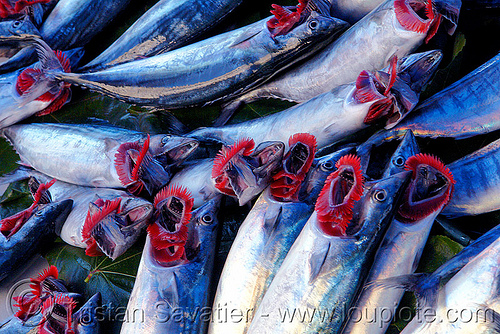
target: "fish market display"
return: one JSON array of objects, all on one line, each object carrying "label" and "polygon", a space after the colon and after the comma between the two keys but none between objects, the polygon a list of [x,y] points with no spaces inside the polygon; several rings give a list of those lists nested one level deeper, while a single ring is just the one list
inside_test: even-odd
[{"label": "fish market display", "polygon": [[175,108],[206,104],[235,94],[263,82],[271,76],[321,48],[348,25],[343,21],[324,16],[298,6],[297,11],[299,24],[290,26],[289,20],[280,21],[276,18],[265,19],[245,27],[216,36],[176,50],[144,59],[118,65],[99,71],[88,73],[67,73],[60,71],[54,71],[48,81],[57,80],[82,86],[127,102]]},{"label": "fish market display", "polygon": [[431,0],[418,1],[396,0],[386,0],[384,3],[353,26],[339,38],[313,57],[308,61],[254,90],[236,99],[225,107],[229,110],[236,109],[242,102],[246,103],[265,98],[277,98],[297,102],[304,102],[318,95],[329,91],[336,87],[354,82],[361,71],[375,71],[380,70],[388,65],[392,57],[402,58],[412,52],[421,44],[432,37],[436,31],[440,21]]},{"label": "fish market display", "polygon": [[[416,268],[434,220],[449,200],[453,191],[454,179],[448,168],[443,165],[437,158],[424,154],[418,154],[407,158],[405,168],[412,171],[412,180],[406,191],[395,218],[390,224],[367,277],[365,281],[370,282],[390,277],[412,274]],[[369,310],[376,314],[373,319],[358,319],[351,316],[344,330],[345,333],[385,333],[392,317],[381,314],[382,310],[394,310],[399,303],[404,291],[399,289],[385,290],[370,286],[362,290],[356,302],[356,307],[361,310]]]},{"label": "fish market display", "polygon": [[[15,148],[20,157],[23,164],[62,181],[85,186],[116,188],[127,188],[133,192],[140,192],[143,188],[152,195],[170,180],[169,168],[165,169],[159,161],[153,157],[153,154],[177,152],[176,148],[182,153],[187,146],[186,154],[192,153],[193,141],[184,142],[173,139],[174,147],[169,147],[170,138],[163,135],[156,135],[152,141],[149,136],[142,144],[138,141],[144,138],[144,134],[134,132],[117,130],[114,135],[108,137],[109,129],[83,125],[81,126],[58,124],[28,124],[24,125],[16,125],[3,129],[2,134]],[[172,156],[181,160],[185,158],[184,154],[176,154]],[[154,146],[153,151],[148,149],[152,142]],[[62,164],[66,168],[59,168]]]},{"label": "fish market display", "polygon": [[185,45],[196,37],[216,24],[242,2],[242,0],[211,0],[207,1],[197,0],[160,0],[143,15],[109,47],[98,56],[79,70],[82,71],[91,71],[146,57],[152,56],[178,48]]},{"label": "fish market display", "polygon": [[209,304],[209,289],[214,260],[218,221],[217,215],[220,198],[208,201],[201,207],[191,213],[193,201],[186,190],[176,186],[170,186],[161,191],[155,198],[155,207],[158,211],[157,219],[148,228],[148,234],[134,286],[127,308],[131,310],[142,310],[145,321],[127,322],[122,325],[121,333],[158,333],[162,332],[181,333],[203,333],[210,319]]},{"label": "fish market display", "polygon": [[[293,245],[266,293],[256,312],[249,329],[250,333],[263,333],[271,327],[273,332],[286,333],[314,333],[323,332],[336,333],[340,331],[344,320],[343,307],[349,307],[367,272],[367,266],[371,261],[398,204],[400,195],[404,190],[409,177],[407,172],[400,173],[374,183],[366,188],[363,195],[362,177],[358,159],[351,156],[337,162],[337,171],[329,176],[316,204],[316,211],[311,216]],[[307,321],[302,321],[288,313],[299,310],[312,315]],[[358,206],[353,207],[356,200],[360,200]],[[326,314],[327,321],[320,319]],[[355,213],[356,219],[350,222]]]},{"label": "fish market display", "polygon": [[301,104],[292,107],[284,111],[238,124],[212,128],[204,128],[194,131],[188,135],[200,140],[208,140],[231,143],[240,138],[251,137],[258,143],[268,140],[278,140],[286,142],[291,135],[304,131],[316,137],[318,149],[335,142],[376,122],[384,122],[387,127],[392,127],[411,111],[417,103],[420,92],[435,71],[442,57],[442,53],[437,50],[412,55],[401,62],[398,68],[394,57],[387,73],[381,71],[374,73],[363,71],[359,73],[356,81],[348,85],[341,86]]}]

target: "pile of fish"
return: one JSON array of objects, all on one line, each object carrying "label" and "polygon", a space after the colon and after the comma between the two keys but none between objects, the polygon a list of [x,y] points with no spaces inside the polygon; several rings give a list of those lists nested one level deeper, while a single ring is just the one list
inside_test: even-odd
[{"label": "pile of fish", "polygon": [[[0,135],[17,154],[19,166],[0,176],[0,185],[25,183],[33,201],[26,209],[0,217],[0,283],[18,274],[33,256],[63,242],[85,252],[85,258],[98,257],[128,264],[124,254],[132,247],[143,247],[126,311],[128,315],[139,311],[141,319],[123,321],[115,331],[132,333],[386,333],[406,290],[417,296],[415,316],[401,332],[408,333],[466,333],[499,332],[499,227],[493,227],[431,274],[415,272],[435,221],[477,215],[500,210],[500,140],[498,136],[470,152],[458,150],[449,162],[431,149],[438,140],[461,140],[483,135],[495,136],[500,128],[500,55],[423,101],[419,98],[434,81],[442,60],[453,58],[443,46],[459,27],[460,0],[371,0],[367,1],[299,0],[296,5],[272,4],[271,16],[216,32],[245,2],[241,0],[158,0],[117,38],[93,54],[90,46],[115,17],[120,20],[131,5],[128,0],[0,0]],[[83,303],[86,292],[80,282],[64,282],[59,276],[71,278],[68,268],[51,266],[31,280],[29,292],[14,297],[16,313],[0,325],[0,333],[58,333],[108,333],[99,310],[108,302],[99,293]],[[147,126],[132,130],[92,116],[84,123],[60,122],[57,115],[68,110],[73,91],[77,97],[73,105],[83,105],[86,94],[137,105],[144,120],[177,109],[194,115],[204,126],[192,130],[170,115],[169,124],[156,131]],[[231,119],[245,105],[265,98],[260,104],[273,106],[269,99],[286,100],[294,104],[273,114],[238,122]],[[222,232],[230,209],[245,214],[225,259],[220,260]],[[204,114],[213,105],[221,112],[212,124]],[[463,318],[463,310],[480,317],[472,321]],[[85,283],[91,281],[97,270],[89,270]],[[7,201],[0,203],[1,209],[10,207]],[[449,233],[462,233],[452,225]]]}]

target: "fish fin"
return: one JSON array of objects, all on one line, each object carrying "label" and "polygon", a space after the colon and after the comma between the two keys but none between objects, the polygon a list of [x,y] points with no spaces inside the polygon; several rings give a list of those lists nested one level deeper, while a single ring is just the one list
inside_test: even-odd
[{"label": "fish fin", "polygon": [[159,290],[161,298],[166,301],[170,309],[174,309],[175,307],[179,306],[179,287],[178,289],[179,284],[177,275],[175,271],[172,271],[172,273],[167,280],[162,280],[163,284],[161,284],[161,288]]},{"label": "fish fin", "polygon": [[445,26],[447,29],[448,34],[452,35],[455,31],[458,21],[461,6],[462,2],[461,0],[434,0],[433,3],[437,12],[440,13],[445,21]]},{"label": "fish fin", "polygon": [[242,47],[242,44],[248,41],[256,36],[262,32],[261,30],[255,31],[251,30],[241,35],[239,39],[236,40],[228,47],[233,48]]},{"label": "fish fin", "polygon": [[412,292],[416,296],[418,305],[419,308],[432,307],[436,306],[437,300],[437,294],[441,280],[438,278],[433,278],[430,274],[424,273],[415,273],[417,274],[402,275],[373,281],[366,284],[364,288],[383,289],[403,289],[406,291]]},{"label": "fish fin", "polygon": [[27,179],[30,177],[30,173],[32,169],[25,166],[20,166],[11,172],[0,176],[0,185],[3,184],[12,183],[18,181]]},{"label": "fish fin", "polygon": [[500,313],[491,308],[489,304],[477,304],[473,306],[476,309],[475,314],[477,318],[475,320],[478,324],[482,324],[489,329],[488,333],[492,332],[493,333],[500,333]]},{"label": "fish fin", "polygon": [[280,204],[278,211],[273,210],[266,212],[264,223],[264,229],[266,236],[266,246],[272,240],[273,236],[280,225],[283,207]]},{"label": "fish fin", "polygon": [[61,107],[66,102],[69,97],[69,84],[63,83],[52,75],[52,72],[70,72],[70,66],[69,61],[61,51],[54,51],[42,40],[35,38],[35,47],[40,63],[34,67],[27,68],[20,73],[16,82],[16,89],[20,96],[20,105],[22,106],[32,101],[37,100],[47,102],[51,102],[47,108],[41,113],[49,113],[54,111]]},{"label": "fish fin", "polygon": [[219,115],[212,125],[215,127],[220,127],[224,125],[233,117],[234,113],[238,110],[243,106],[243,102],[239,99],[235,99],[226,104],[223,104],[221,109]]},{"label": "fish fin", "polygon": [[320,253],[316,252],[315,251],[309,259],[310,274],[309,283],[312,284],[320,274],[326,262],[331,245],[328,241],[328,247]]}]

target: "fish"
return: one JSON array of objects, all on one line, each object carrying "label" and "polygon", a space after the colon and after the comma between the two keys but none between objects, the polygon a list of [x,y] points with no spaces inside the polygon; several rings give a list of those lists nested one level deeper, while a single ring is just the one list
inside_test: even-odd
[{"label": "fish", "polygon": [[[498,269],[499,263],[500,239],[498,238],[466,264],[440,288],[433,292],[437,295],[432,299],[436,302],[419,310],[413,319],[400,333],[496,333],[499,329],[498,324],[499,300],[498,295],[499,273]],[[434,315],[429,318],[423,316],[424,312]]]},{"label": "fish", "polygon": [[152,196],[170,180],[171,174],[169,165],[163,166],[161,162],[176,159],[180,162],[184,159],[198,146],[194,140],[183,140],[179,137],[168,135],[155,135],[151,137],[142,133],[109,127],[104,127],[81,125],[55,124],[46,123],[44,124],[32,124],[14,125],[1,130],[2,135],[11,143],[21,159],[21,163],[62,181],[79,185],[110,188],[127,188],[133,193],[139,193],[144,190]]},{"label": "fish", "polygon": [[54,334],[64,334],[68,333],[83,334],[96,334],[100,333],[100,323],[95,315],[96,309],[101,307],[102,300],[99,292],[94,295],[82,306],[76,312],[77,306],[77,302],[71,297],[65,294],[52,295],[44,301],[41,312],[43,316],[41,323],[38,326],[39,333]]},{"label": "fish", "polygon": [[223,194],[237,198],[239,205],[243,205],[259,194],[268,186],[272,179],[272,175],[281,166],[285,146],[283,142],[275,141],[263,142],[254,148],[254,141],[250,138],[242,138],[233,145],[223,146],[216,157],[193,161],[173,176],[169,184],[174,185],[181,185],[189,191],[193,199],[195,208],[200,206],[206,201],[215,197],[219,194]]},{"label": "fish", "polygon": [[11,272],[20,266],[33,255],[43,246],[55,239],[55,226],[61,224],[67,217],[72,208],[73,201],[69,199],[58,202],[43,204],[38,203],[43,197],[43,187],[41,187],[40,198],[35,198],[35,202],[27,209],[11,217],[4,217],[0,222],[0,229],[1,233],[0,238],[0,281],[4,280]]},{"label": "fish", "polygon": [[316,203],[316,208],[291,248],[263,298],[250,325],[248,333],[318,333],[322,332],[337,333],[341,330],[346,314],[363,279],[366,275],[377,248],[390,221],[398,205],[399,200],[406,187],[410,176],[409,172],[399,173],[365,186],[363,191],[362,175],[359,158],[351,155],[343,165],[337,164],[337,170],[328,177]]},{"label": "fish", "polygon": [[455,194],[451,199],[449,204],[443,209],[442,214],[447,217],[454,218],[469,215],[476,215],[493,211],[500,209],[500,202],[497,195],[500,184],[498,177],[498,169],[500,166],[500,140],[496,140],[482,148],[460,159],[453,162],[448,165],[450,169],[457,181],[455,189]]},{"label": "fish", "polygon": [[161,332],[182,333],[203,333],[210,319],[211,309],[209,303],[210,285],[213,268],[218,224],[217,213],[219,209],[220,197],[208,201],[202,206],[191,212],[193,201],[189,194],[184,188],[175,185],[164,188],[155,198],[155,207],[158,212],[157,220],[148,227],[148,234],[142,255],[134,287],[126,309],[140,317],[140,321],[124,321],[120,333],[157,333]]},{"label": "fish", "polygon": [[0,21],[0,41],[2,44],[2,55],[7,54],[9,50],[11,54],[9,56],[18,51],[18,49],[11,51],[10,50],[13,45],[8,45],[10,48],[5,48],[5,43],[11,44],[15,42],[19,44],[23,42],[27,44],[35,38],[41,37],[39,31],[31,21],[26,17],[15,20]]},{"label": "fish", "polygon": [[[134,196],[124,191],[116,189],[79,186],[56,180],[50,188],[45,191],[47,196],[53,201],[58,201],[70,198],[74,201],[71,212],[61,226],[56,226],[56,234],[67,243],[74,246],[86,249],[86,254],[90,256],[99,256],[104,254],[114,260],[130,247],[137,239],[153,214],[153,205],[145,199]],[[0,177],[0,184],[17,181],[29,178],[28,187],[33,195],[40,184],[49,182],[51,178],[34,170],[21,166],[13,172]],[[102,215],[101,208],[114,201],[119,201],[116,210],[112,210],[108,215]],[[84,238],[83,233],[85,229],[88,235]]]},{"label": "fish", "polygon": [[[59,50],[66,50],[78,47],[83,47],[106,26],[122,10],[127,6],[130,0],[103,0],[99,1],[89,0],[59,0],[39,29],[42,38],[51,48]],[[4,73],[16,70],[21,67],[27,66],[35,61],[36,55],[33,48],[24,48],[8,61],[0,65],[0,73]]]},{"label": "fish", "polygon": [[[71,90],[67,84],[59,85],[55,85],[50,87],[33,85],[34,81],[34,77],[40,75],[40,69],[41,63],[36,63],[35,65],[15,72],[0,75],[0,97],[3,107],[0,112],[0,129],[13,124],[33,115],[41,116],[49,114],[59,109],[71,99]],[[83,55],[82,50],[76,49],[71,51],[65,52],[45,50],[39,52],[49,52],[52,56],[52,66],[70,71],[72,63],[76,65]],[[34,97],[29,97],[29,92],[36,91],[38,95]],[[22,93],[26,93],[26,99],[22,98]]]},{"label": "fish", "polygon": [[115,42],[89,63],[78,70],[82,72],[93,71],[135,60],[160,54],[187,45],[202,33],[208,30],[219,22],[235,8],[241,4],[242,0],[182,1],[160,0],[127,29]]},{"label": "fish", "polygon": [[314,136],[317,141],[318,148],[322,148],[339,140],[376,122],[385,122],[385,127],[393,127],[417,104],[419,95],[422,88],[430,79],[442,58],[442,52],[437,50],[412,55],[402,60],[398,70],[396,58],[391,61],[391,65],[387,71],[381,71],[374,73],[363,71],[359,74],[355,82],[335,88],[308,101],[291,107],[283,111],[259,118],[237,124],[220,127],[210,127],[197,129],[186,135],[201,141],[212,141],[230,144],[239,138],[250,137],[257,143],[268,140],[277,140],[286,142],[291,135],[300,132],[307,132]]},{"label": "fish", "polygon": [[[369,283],[389,277],[412,274],[417,267],[423,250],[435,218],[449,201],[453,191],[455,181],[451,172],[440,160],[433,156],[421,153],[405,158],[405,169],[412,171],[412,180],[406,191],[399,209],[390,225],[378,250],[366,280],[365,286],[358,297],[354,307],[362,313],[353,312],[343,329],[343,333],[385,333],[391,322],[404,291],[395,289],[389,290],[379,289]],[[397,151],[395,156],[401,156]]]},{"label": "fish", "polygon": [[[278,172],[270,185],[259,197],[239,228],[228,255],[220,278],[212,308],[216,310],[222,307],[237,310],[243,314],[241,321],[214,321],[210,323],[208,333],[246,333],[254,313],[290,248],[306,222],[314,210],[314,204],[328,175],[332,172],[338,160],[353,149],[347,148],[323,157],[314,159],[314,145],[313,136],[306,134],[297,134],[292,137],[289,152],[284,158],[282,171]],[[285,168],[287,164],[301,166],[301,168]],[[306,172],[308,176],[300,177],[301,172]],[[301,155],[300,162],[295,162]],[[288,181],[284,181],[285,174]],[[282,186],[287,183],[287,187]]]},{"label": "fish", "polygon": [[[253,90],[236,98],[225,105],[223,112],[230,113],[238,108],[244,103],[248,103],[264,98],[275,98],[299,103],[307,101],[318,95],[328,92],[336,87],[354,82],[361,71],[378,71],[389,65],[391,59],[395,56],[401,58],[409,54],[425,41],[433,36],[439,25],[439,16],[433,8],[433,1],[387,0],[349,29],[337,39],[307,61]],[[425,8],[426,15],[420,9]]]},{"label": "fish", "polygon": [[0,18],[4,19],[10,16],[14,15],[19,14],[25,10],[28,6],[32,6],[36,4],[46,4],[52,0],[26,0],[28,1],[22,0],[0,0]]},{"label": "fish", "polygon": [[346,23],[299,6],[295,14],[280,21],[275,17],[264,19],[245,27],[232,31],[168,52],[147,58],[133,61],[91,73],[69,73],[49,70],[50,75],[45,76],[48,82],[61,82],[78,85],[130,103],[158,106],[169,108],[180,108],[210,103],[220,100],[256,85],[322,47],[346,27]]},{"label": "fish", "polygon": [[403,136],[406,130],[411,130],[416,137],[465,139],[474,136],[488,133],[500,129],[500,119],[497,114],[500,109],[500,90],[496,84],[500,77],[500,53],[487,62],[451,85],[422,102],[412,113],[395,127],[387,131],[380,131],[367,140],[367,145],[377,146],[384,142],[390,141],[395,138]]}]

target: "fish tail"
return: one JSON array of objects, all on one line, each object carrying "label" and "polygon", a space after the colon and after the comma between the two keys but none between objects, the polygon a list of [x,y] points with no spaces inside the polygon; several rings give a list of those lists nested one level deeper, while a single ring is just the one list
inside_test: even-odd
[{"label": "fish tail", "polygon": [[432,278],[431,274],[423,273],[416,273],[413,274],[397,276],[373,281],[366,284],[365,288],[378,289],[402,289],[413,293],[417,299],[418,308],[432,307],[436,306],[438,289],[440,284],[440,278]]},{"label": "fish tail", "polygon": [[39,61],[39,63],[24,70],[19,74],[16,83],[16,92],[20,95],[21,105],[24,105],[35,100],[51,103],[46,108],[36,115],[45,115],[61,108],[69,100],[71,93],[69,88],[70,84],[66,80],[67,76],[71,70],[68,58],[60,51],[54,51],[42,40],[34,37],[34,44]]}]

